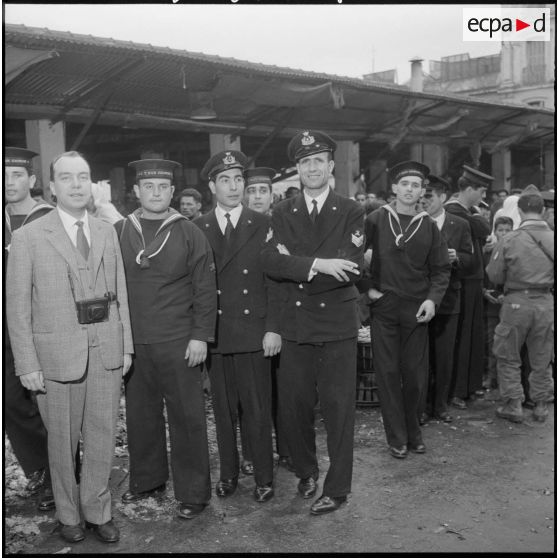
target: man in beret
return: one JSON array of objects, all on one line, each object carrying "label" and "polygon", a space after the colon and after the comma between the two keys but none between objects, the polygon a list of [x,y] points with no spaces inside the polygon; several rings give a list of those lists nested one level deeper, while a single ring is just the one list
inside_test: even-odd
[{"label": "man in beret", "polygon": [[263,214],[271,214],[270,210],[272,199],[272,180],[276,173],[274,169],[266,167],[258,167],[244,170],[245,183],[244,203],[248,208]]},{"label": "man in beret", "polygon": [[[82,520],[101,542],[112,543],[119,541],[119,531],[112,518],[109,478],[112,469],[122,376],[130,368],[133,350],[124,271],[117,237],[113,226],[89,215],[86,210],[91,194],[90,166],[80,153],[71,150],[55,158],[51,164],[51,192],[57,196],[57,207],[41,218],[15,231],[8,260],[6,300],[8,324],[17,373],[26,389],[37,392],[37,398],[48,432],[48,455],[60,534],[66,542],[75,543],[85,539]],[[81,435],[83,442],[83,457],[80,483],[75,482],[76,452]]]},{"label": "man in beret", "polygon": [[170,458],[173,474],[174,494],[179,503],[178,517],[191,520],[203,512],[211,497],[209,459],[201,365],[206,359],[207,343],[214,340],[216,307],[214,264],[210,244],[196,226],[180,213],[169,207],[174,191],[173,171],[181,165],[173,161],[158,159],[143,159],[129,164],[136,172],[135,192],[141,206],[126,218],[115,225],[119,234],[127,280],[135,351],[134,368],[126,383],[126,413],[130,468],[129,490],[122,496],[123,503],[131,503],[164,493],[169,476],[163,402],[166,406],[171,448]]},{"label": "man in beret", "polygon": [[457,197],[446,202],[445,207],[447,212],[467,220],[471,230],[474,262],[466,273],[462,275],[461,308],[459,320],[456,354],[452,384],[450,388],[450,405],[463,410],[467,407],[466,400],[483,394],[482,384],[485,367],[484,350],[485,339],[483,313],[483,282],[484,276],[483,247],[491,231],[489,222],[480,212],[478,208],[493,180],[491,176],[469,166],[463,164],[463,172],[457,183],[459,191]]},{"label": "man in beret", "polygon": [[448,399],[454,363],[454,351],[460,307],[461,275],[467,272],[473,261],[473,250],[470,229],[467,221],[445,211],[444,204],[447,200],[450,187],[446,179],[433,175],[428,175],[423,202],[426,211],[436,223],[448,247],[448,255],[451,266],[450,280],[446,292],[434,317],[429,324],[430,358],[430,369],[432,376],[423,397],[423,402],[427,399],[427,408],[432,416],[447,423],[452,422],[453,419],[448,410]]},{"label": "man in beret", "polygon": [[242,152],[231,150],[215,154],[207,161],[200,175],[209,181],[209,188],[216,198],[217,204],[214,210],[194,221],[208,239],[213,250],[217,274],[218,313],[216,342],[211,347],[211,355],[208,363],[220,461],[220,478],[215,487],[217,496],[224,498],[234,493],[238,485],[239,465],[236,433],[239,413],[242,413],[244,442],[250,451],[255,481],[253,496],[258,503],[265,503],[273,497],[273,462],[271,420],[271,358],[282,349],[277,320],[279,309],[277,286],[265,277],[260,253],[269,233],[269,217],[243,206],[244,188],[243,172],[248,160]]},{"label": "man in beret", "polygon": [[[15,373],[14,360],[8,333],[6,328],[4,337],[5,343],[5,360],[6,366],[4,374],[5,404],[4,424],[5,430],[15,455],[25,474],[29,479],[27,490],[32,494],[42,492],[38,506],[39,511],[48,511],[55,507],[51,486],[47,448],[47,433],[35,401],[30,392],[24,388]],[[6,147],[4,156],[5,170],[5,194],[4,263],[5,269],[10,248],[12,233],[19,228],[50,212],[54,208],[41,199],[35,201],[31,195],[36,179],[31,160],[38,154],[28,149],[10,147]]]},{"label": "man in beret", "polygon": [[523,418],[522,403],[525,397],[521,382],[521,347],[526,343],[531,371],[528,378],[530,398],[535,402],[533,417],[536,421],[544,422],[548,414],[547,403],[549,395],[554,392],[551,364],[554,350],[554,298],[552,292],[554,284],[555,249],[553,232],[543,219],[544,201],[536,187],[530,185],[521,195],[517,203],[522,223],[517,229],[505,235],[494,248],[486,271],[491,282],[504,285],[504,299],[500,313],[500,322],[495,329],[493,351],[497,361],[498,384],[503,405],[496,410],[497,416],[515,422],[521,422]]},{"label": "man in beret", "polygon": [[368,292],[370,304],[373,365],[377,378],[382,416],[390,453],[394,458],[405,458],[409,451],[423,454],[426,450],[419,423],[420,400],[426,385],[428,369],[428,323],[432,320],[448,286],[450,271],[447,245],[438,227],[425,211],[417,212],[416,206],[424,191],[425,181],[429,173],[427,165],[414,161],[405,161],[391,168],[388,174],[396,200],[375,210],[367,217],[365,227],[367,246],[373,249],[370,269],[371,287]]},{"label": "man in beret", "polygon": [[319,515],[337,510],[346,500],[351,490],[356,379],[356,360],[358,325],[356,281],[360,280],[363,261],[363,209],[354,201],[336,194],[328,185],[334,166],[333,155],[336,145],[332,138],[320,131],[307,130],[297,134],[289,143],[288,156],[296,165],[303,189],[302,194],[277,204],[272,215],[272,226],[266,248],[263,252],[266,272],[284,284],[280,326],[283,343],[278,379],[279,408],[286,428],[287,443],[298,479],[298,492],[304,498],[311,498],[316,493],[319,472],[315,444],[314,410],[319,394],[320,408],[326,428],[330,466],[324,482],[322,494],[311,506],[310,514]]},{"label": "man in beret", "polygon": [[181,214],[185,216],[188,220],[192,221],[201,215],[202,199],[200,192],[194,188],[187,188],[180,193],[178,201],[179,203],[179,210]]}]

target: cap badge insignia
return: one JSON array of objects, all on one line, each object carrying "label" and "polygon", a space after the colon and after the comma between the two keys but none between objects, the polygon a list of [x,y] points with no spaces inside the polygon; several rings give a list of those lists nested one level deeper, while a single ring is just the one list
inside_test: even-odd
[{"label": "cap badge insignia", "polygon": [[358,249],[362,246],[364,241],[364,237],[361,231],[357,230],[355,232],[351,234],[351,241]]},{"label": "cap badge insignia", "polygon": [[303,146],[307,146],[311,145],[315,143],[315,139],[313,136],[309,135],[309,131],[305,131],[304,133],[303,131],[303,137],[301,138],[301,142]]},{"label": "cap badge insignia", "polygon": [[223,157],[223,163],[226,165],[231,165],[236,163],[236,159],[235,158],[230,152],[226,152],[226,155],[224,159]]}]

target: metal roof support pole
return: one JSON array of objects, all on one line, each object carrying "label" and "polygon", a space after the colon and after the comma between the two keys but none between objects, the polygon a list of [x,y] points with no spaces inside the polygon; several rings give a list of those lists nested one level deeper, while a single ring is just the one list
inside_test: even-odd
[{"label": "metal roof support pole", "polygon": [[491,154],[491,173],[494,178],[494,182],[492,186],[492,191],[501,189],[505,189],[510,192],[512,185],[512,171],[511,152],[508,148]]}]

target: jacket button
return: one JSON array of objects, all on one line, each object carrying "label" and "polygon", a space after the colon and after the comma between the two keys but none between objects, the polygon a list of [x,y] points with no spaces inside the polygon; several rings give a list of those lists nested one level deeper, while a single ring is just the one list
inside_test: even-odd
[{"label": "jacket button", "polygon": [[321,302],[320,305],[321,308],[324,308],[326,306],[325,303]]},{"label": "jacket button", "polygon": [[299,289],[303,289],[304,287],[302,283],[300,284],[299,285]]},{"label": "jacket button", "polygon": [[245,316],[246,315],[250,314],[250,310],[249,309],[245,309],[244,312]]},{"label": "jacket button", "polygon": [[242,273],[246,275],[247,273],[248,275],[248,270],[247,269],[243,269],[243,272]]},{"label": "jacket button", "polygon": [[300,301],[296,301],[296,303],[295,303],[297,307],[301,306],[302,303]]},{"label": "jacket button", "polygon": [[221,309],[217,309],[219,310],[217,311],[220,316],[222,314],[222,310]]},{"label": "jacket button", "polygon": [[243,292],[244,295],[248,294],[248,290],[246,289],[244,289]]},{"label": "jacket button", "polygon": [[217,290],[217,294],[220,295],[221,295],[221,290]]}]

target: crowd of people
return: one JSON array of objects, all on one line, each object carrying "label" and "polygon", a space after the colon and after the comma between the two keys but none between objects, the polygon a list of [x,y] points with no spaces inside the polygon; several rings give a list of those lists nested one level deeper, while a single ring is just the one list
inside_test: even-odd
[{"label": "crowd of people", "polygon": [[[56,509],[61,538],[73,544],[84,539],[87,528],[103,543],[119,541],[119,530],[112,518],[109,484],[122,382],[124,377],[130,478],[122,499],[126,505],[165,493],[171,475],[179,519],[191,520],[204,513],[212,494],[205,409],[204,374],[208,375],[219,453],[219,478],[213,489],[220,499],[235,493],[240,472],[254,476],[253,499],[262,505],[274,497],[273,428],[279,462],[298,478],[296,490],[304,500],[316,496],[320,487],[314,423],[317,404],[325,425],[329,468],[309,512],[316,516],[336,511],[346,502],[352,483],[358,331],[364,318],[358,304],[368,306],[373,360],[388,451],[396,459],[427,452],[420,427],[431,418],[451,423],[450,407],[463,409],[488,389],[500,388],[499,417],[516,422],[523,420],[522,402],[533,401],[533,419],[544,422],[553,393],[554,200],[531,185],[515,195],[495,191],[492,205],[483,208],[487,191],[493,191],[493,177],[465,164],[453,195],[450,183],[418,161],[402,161],[389,169],[390,194],[358,192],[353,200],[338,194],[328,184],[334,168],[335,141],[322,131],[304,130],[291,139],[286,153],[298,172],[301,188],[290,188],[283,201],[273,201],[274,168],[249,168],[249,158],[239,150],[214,153],[200,171],[216,201],[214,207],[203,215],[201,193],[191,188],[175,193],[174,177],[180,163],[157,158],[132,161],[138,207],[125,218],[92,190],[90,165],[81,153],[63,152],[50,163],[50,188],[57,206],[32,198],[34,152],[20,148],[5,148],[5,224],[6,310],[9,338],[6,348],[6,432],[42,511]],[[83,451],[78,472],[80,438]]]}]

